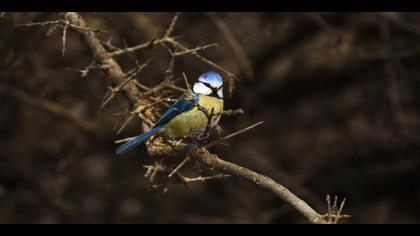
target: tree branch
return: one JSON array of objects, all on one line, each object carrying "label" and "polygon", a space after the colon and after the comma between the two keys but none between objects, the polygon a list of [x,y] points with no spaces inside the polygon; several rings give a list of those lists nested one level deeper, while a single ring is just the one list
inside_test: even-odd
[{"label": "tree branch", "polygon": [[[330,223],[321,215],[314,210],[304,201],[291,192],[285,187],[267,176],[257,173],[249,169],[221,159],[215,155],[210,153],[206,148],[194,147],[189,150],[189,155],[199,162],[204,164],[212,169],[216,169],[224,173],[239,177],[252,183],[272,193],[276,196],[284,200],[292,206],[308,219],[312,223]],[[65,19],[79,27],[74,27],[81,36],[82,40],[88,46],[98,63],[102,64],[103,69],[113,83],[117,85],[123,83],[127,76],[122,70],[118,63],[111,57],[123,52],[113,53],[107,52],[100,42],[95,36],[94,32],[87,30],[81,30],[87,28],[86,23],[81,16],[73,12],[65,13]],[[130,102],[135,105],[144,104],[150,104],[150,100],[141,93],[133,80],[130,80],[122,89],[123,94],[127,97]],[[168,155],[174,152],[174,149],[168,145],[154,145],[153,142],[148,142],[148,151],[150,155],[155,155],[164,154]],[[192,52],[196,57],[216,67],[235,79],[235,76],[212,62],[202,57],[196,52]],[[185,51],[189,50],[175,41],[171,41],[175,46]],[[147,119],[155,120],[153,113],[146,113]],[[146,130],[148,126],[147,124],[142,126]],[[152,44],[157,44],[157,41],[152,41]],[[170,28],[173,28],[173,23]]]}]

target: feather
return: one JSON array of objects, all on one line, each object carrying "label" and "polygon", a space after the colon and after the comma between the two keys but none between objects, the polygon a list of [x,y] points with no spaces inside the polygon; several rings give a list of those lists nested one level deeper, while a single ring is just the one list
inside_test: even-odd
[{"label": "feather", "polygon": [[162,126],[156,126],[156,127],[152,129],[147,132],[135,137],[131,140],[124,144],[120,146],[116,149],[116,154],[121,155],[125,154],[126,153],[134,148],[143,142],[151,136],[157,133],[161,130]]}]

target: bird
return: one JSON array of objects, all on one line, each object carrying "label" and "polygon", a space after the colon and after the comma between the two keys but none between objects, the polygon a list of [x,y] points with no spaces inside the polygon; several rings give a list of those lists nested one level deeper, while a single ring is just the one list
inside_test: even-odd
[{"label": "bird", "polygon": [[[138,145],[149,139],[151,136],[161,136],[167,138],[176,138],[188,136],[196,137],[203,134],[209,124],[210,128],[216,126],[220,119],[220,114],[223,110],[224,103],[223,96],[223,79],[221,75],[214,71],[208,71],[199,76],[198,80],[194,84],[192,88],[192,98],[188,99],[188,94],[181,95],[175,103],[165,111],[153,128],[146,132],[133,138],[129,141],[119,146],[116,150],[116,154],[122,155],[132,150]],[[209,122],[207,117],[211,117],[211,121]],[[215,114],[211,116],[208,114]],[[206,112],[203,111],[205,108]]]}]

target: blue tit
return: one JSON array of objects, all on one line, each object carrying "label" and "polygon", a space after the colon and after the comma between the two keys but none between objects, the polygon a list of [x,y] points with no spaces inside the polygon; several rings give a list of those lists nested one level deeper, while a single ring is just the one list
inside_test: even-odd
[{"label": "blue tit", "polygon": [[[173,138],[189,136],[197,136],[205,132],[208,123],[208,119],[205,113],[198,108],[195,103],[206,110],[209,114],[213,109],[213,114],[220,114],[223,110],[223,80],[220,74],[212,70],[201,75],[193,86],[192,93],[195,104],[192,100],[189,100],[183,95],[163,114],[154,127],[147,132],[135,137],[131,140],[117,148],[115,152],[119,155],[124,154],[143,142],[152,136],[157,135],[167,138]],[[217,125],[220,119],[220,115],[213,115],[210,123],[210,127]]]}]

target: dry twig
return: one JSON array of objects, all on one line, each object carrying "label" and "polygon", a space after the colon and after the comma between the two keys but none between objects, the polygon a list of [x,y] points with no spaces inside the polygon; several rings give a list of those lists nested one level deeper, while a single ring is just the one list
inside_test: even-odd
[{"label": "dry twig", "polygon": [[265,122],[263,121],[261,121],[257,123],[250,126],[237,131],[233,133],[223,137],[204,146],[205,148],[209,148],[213,146],[224,142],[234,137],[244,133],[254,128],[255,128]]}]

